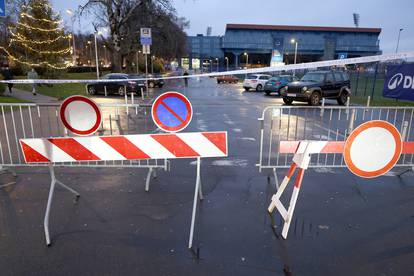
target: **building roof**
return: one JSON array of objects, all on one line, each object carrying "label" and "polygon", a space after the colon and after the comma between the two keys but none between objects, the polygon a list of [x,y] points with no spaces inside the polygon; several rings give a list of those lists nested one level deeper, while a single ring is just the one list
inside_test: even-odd
[{"label": "building roof", "polygon": [[381,28],[366,28],[344,27],[332,27],[310,26],[300,26],[278,25],[268,25],[246,24],[227,24],[225,29],[240,29],[263,30],[275,30],[298,31],[314,31],[337,32],[347,32],[370,33],[381,33]]}]

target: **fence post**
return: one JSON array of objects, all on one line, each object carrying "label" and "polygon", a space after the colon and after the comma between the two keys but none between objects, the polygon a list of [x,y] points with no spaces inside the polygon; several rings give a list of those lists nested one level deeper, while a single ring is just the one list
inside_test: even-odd
[{"label": "fence post", "polygon": [[105,97],[107,97],[107,88],[105,84],[104,89]]},{"label": "fence post", "polygon": [[320,117],[323,117],[325,104],[325,98],[322,98],[322,105],[321,106]]},{"label": "fence post", "polygon": [[403,142],[406,141],[407,135],[407,130],[409,125],[408,121],[404,121],[403,123],[401,135],[401,139]]},{"label": "fence post", "polygon": [[375,67],[375,71],[374,76],[373,85],[371,95],[371,99],[374,100],[374,95],[376,84],[377,77],[378,71],[378,66],[379,62],[377,62]]}]

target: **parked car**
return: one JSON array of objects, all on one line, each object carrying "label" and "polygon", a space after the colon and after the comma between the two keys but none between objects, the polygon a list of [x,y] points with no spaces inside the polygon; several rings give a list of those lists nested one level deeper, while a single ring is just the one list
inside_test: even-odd
[{"label": "parked car", "polygon": [[348,74],[341,71],[328,70],[326,71],[315,71],[306,73],[301,79],[302,80],[290,83],[285,88],[281,90],[281,95],[285,104],[290,104],[294,101],[308,102],[311,105],[319,105],[322,98],[336,99],[339,105],[343,105],[346,103],[347,99],[351,94],[350,80]]},{"label": "parked car", "polygon": [[[141,96],[141,88],[145,90],[145,82],[141,81],[131,80],[133,79],[142,78],[142,76],[135,75],[131,75],[119,73],[111,73],[102,77],[100,82],[88,83],[87,88],[88,94],[92,95],[99,94],[105,94],[105,88],[106,86],[106,91],[108,95],[113,94],[125,95],[125,88],[127,93],[134,92]],[[120,81],[109,82],[105,82],[105,80],[118,80]]]},{"label": "parked car", "polygon": [[274,92],[278,95],[280,95],[280,90],[284,87],[289,83],[298,80],[298,78],[294,76],[288,75],[281,75],[270,78],[265,84],[264,89],[263,89],[267,96]]},{"label": "parked car", "polygon": [[221,76],[217,77],[217,82],[218,84],[223,83],[238,83],[239,79],[236,77],[232,75],[224,75],[226,76]]},{"label": "parked car", "polygon": [[257,91],[262,91],[265,84],[271,77],[271,75],[261,74],[251,74],[246,77],[243,83],[243,88],[247,91],[249,91],[250,89],[254,89]]},{"label": "parked car", "polygon": [[[149,88],[153,88],[157,86],[157,87],[162,88],[165,83],[163,79],[157,79],[151,80],[152,79],[148,80],[148,86]],[[153,75],[151,74],[147,76],[150,78],[160,78],[163,76],[160,74],[155,74]]]}]

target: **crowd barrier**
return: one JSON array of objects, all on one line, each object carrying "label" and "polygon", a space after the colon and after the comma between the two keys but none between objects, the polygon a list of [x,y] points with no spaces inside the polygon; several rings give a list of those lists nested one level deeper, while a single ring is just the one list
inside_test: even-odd
[{"label": "crowd barrier", "polygon": [[[289,168],[294,153],[281,153],[279,150],[279,141],[302,141],[306,140],[319,141],[344,141],[356,126],[360,125],[361,123],[373,120],[383,120],[391,123],[399,130],[402,135],[403,141],[413,140],[414,133],[412,126],[414,115],[414,107],[395,107],[335,106],[305,107],[307,106],[268,106],[263,111],[262,116],[259,120],[261,125],[260,130],[260,143],[259,162],[257,165],[260,171],[267,169],[275,170],[281,168]],[[320,153],[312,156],[308,167],[327,168],[331,168],[346,167],[342,154]],[[414,154],[402,154],[396,166],[399,167],[413,167]]]},{"label": "crowd barrier", "polygon": [[[25,162],[18,139],[50,137],[69,137],[74,136],[63,125],[59,117],[59,108],[60,104],[40,104],[24,103],[20,104],[4,103],[0,105],[0,140],[0,167],[4,170],[11,170],[15,167],[21,167],[34,166]],[[95,134],[96,136],[113,135],[124,135],[140,133],[150,133],[156,131],[152,123],[149,106],[144,106],[137,104],[100,104],[103,118],[102,123],[99,129]],[[151,176],[156,174],[156,169],[169,170],[169,161],[165,159],[154,159],[152,160],[130,160],[108,161],[91,161],[65,162],[53,163],[53,167],[118,167],[141,168],[148,169],[148,173],[145,187],[148,192]],[[35,166],[47,166],[47,164],[36,164]],[[144,122],[138,125],[138,121]]]}]

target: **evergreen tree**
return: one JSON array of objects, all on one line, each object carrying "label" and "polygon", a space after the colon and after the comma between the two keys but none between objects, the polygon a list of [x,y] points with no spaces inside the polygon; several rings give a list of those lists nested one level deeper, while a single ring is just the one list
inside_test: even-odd
[{"label": "evergreen tree", "polygon": [[15,63],[20,65],[27,70],[32,67],[35,67],[43,73],[50,75],[54,74],[57,70],[61,70],[67,68],[65,64],[65,58],[69,55],[71,50],[70,43],[70,35],[65,34],[64,30],[60,27],[61,23],[60,16],[54,12],[48,0],[28,0],[27,5],[22,5],[20,14],[17,22],[14,26],[10,28],[11,39],[8,49],[3,49],[8,55],[10,60]]}]

